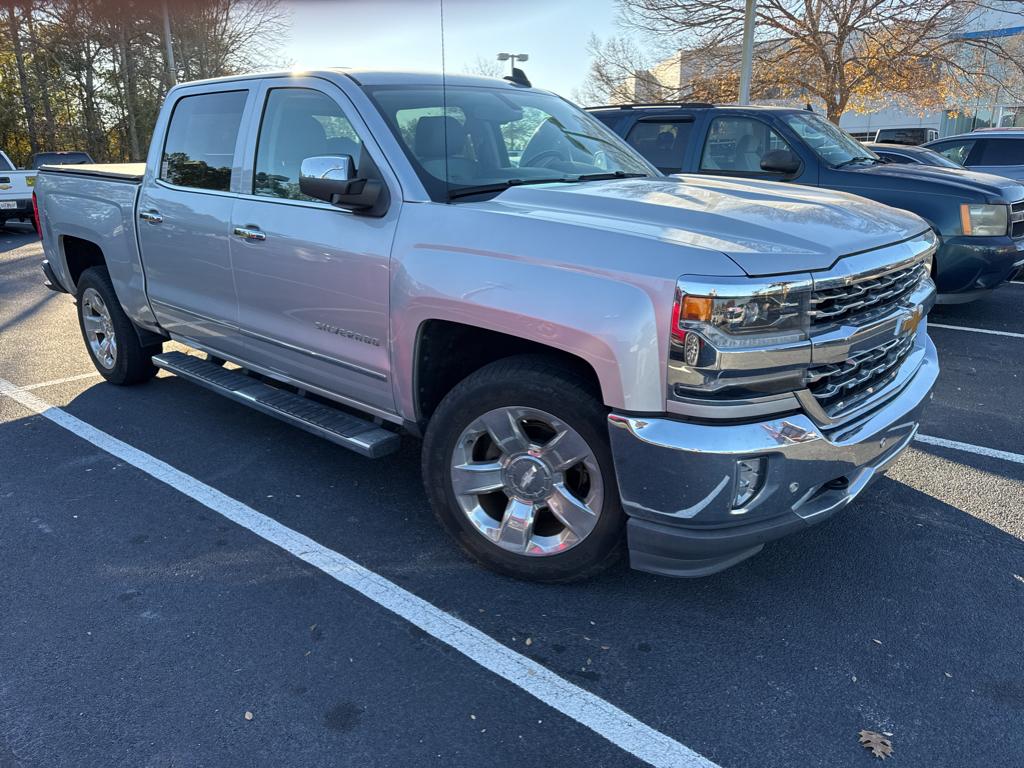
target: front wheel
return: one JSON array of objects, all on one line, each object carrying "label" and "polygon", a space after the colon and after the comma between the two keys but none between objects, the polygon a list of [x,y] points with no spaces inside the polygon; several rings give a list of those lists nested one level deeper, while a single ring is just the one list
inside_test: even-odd
[{"label": "front wheel", "polygon": [[162,351],[162,344],[143,346],[133,325],[119,303],[107,270],[103,267],[91,267],[83,272],[77,283],[77,299],[79,323],[83,338],[96,369],[109,382],[120,385],[136,384],[149,380],[156,374],[156,368],[151,361],[152,356]]},{"label": "front wheel", "polygon": [[439,520],[474,558],[491,569],[519,578],[562,583],[592,576],[612,564],[621,553],[625,518],[619,499],[606,427],[606,410],[598,398],[581,384],[578,373],[544,357],[524,356],[495,362],[470,375],[446,396],[431,419],[424,441],[423,468],[427,492]]}]

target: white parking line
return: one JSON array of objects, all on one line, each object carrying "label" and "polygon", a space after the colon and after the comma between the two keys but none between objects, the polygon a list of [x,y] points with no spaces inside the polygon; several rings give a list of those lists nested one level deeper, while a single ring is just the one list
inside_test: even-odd
[{"label": "white parking line", "polygon": [[719,768],[716,764],[595,695],[570,682],[528,658],[494,640],[490,636],[349,559],[164,462],[92,426],[22,388],[0,378],[0,396],[6,396],[88,442],[148,474],[311,565],[411,623],[556,710],[573,719],[644,762],[660,768]]},{"label": "white parking line", "polygon": [[28,391],[80,380],[90,378],[98,377],[100,375],[96,370],[88,373],[56,379],[41,382],[21,387],[15,387],[20,391]]},{"label": "white parking line", "polygon": [[1024,464],[1024,454],[1020,454],[971,444],[922,434],[918,434],[914,440],[927,444],[963,451],[1016,463]]},{"label": "white parking line", "polygon": [[968,327],[952,325],[948,325],[931,322],[927,323],[929,328],[935,328],[957,330],[985,334],[1017,338],[1024,338],[1024,333],[1020,333]]}]

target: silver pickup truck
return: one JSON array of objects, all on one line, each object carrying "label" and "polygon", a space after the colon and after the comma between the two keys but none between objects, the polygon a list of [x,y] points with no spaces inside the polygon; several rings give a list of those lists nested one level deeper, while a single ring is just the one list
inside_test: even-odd
[{"label": "silver pickup truck", "polygon": [[[166,97],[146,165],[43,167],[36,187],[49,286],[75,296],[83,338],[100,373],[115,385],[147,381],[159,367],[372,458],[395,451],[401,434],[421,437],[425,489],[440,521],[477,560],[503,573],[549,582],[585,577],[608,565],[627,547],[634,568],[684,577],[713,573],[755,554],[767,542],[825,519],[854,499],[912,440],[939,369],[925,319],[935,297],[929,268],[936,238],[918,217],[842,193],[711,176],[683,181],[666,177],[590,115],[526,81],[330,69],[179,84]],[[162,351],[167,339],[195,352]]]}]

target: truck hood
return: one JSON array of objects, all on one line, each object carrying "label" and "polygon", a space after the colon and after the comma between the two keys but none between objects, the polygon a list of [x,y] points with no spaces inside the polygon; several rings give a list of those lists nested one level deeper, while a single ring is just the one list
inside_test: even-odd
[{"label": "truck hood", "polygon": [[[499,212],[628,233],[677,244],[723,252],[750,276],[758,276],[829,269],[843,256],[893,244],[924,232],[929,226],[916,215],[844,193],[808,187],[701,175],[513,187],[486,203],[470,203]],[[680,273],[700,274],[699,264],[680,263]]]},{"label": "truck hood", "polygon": [[855,193],[857,186],[892,189],[906,189],[910,191],[926,191],[930,194],[943,193],[954,194],[964,202],[1013,203],[1024,199],[1024,187],[1017,181],[996,175],[943,167],[905,164],[885,164],[859,167],[849,167],[843,169],[853,183],[847,187]]}]

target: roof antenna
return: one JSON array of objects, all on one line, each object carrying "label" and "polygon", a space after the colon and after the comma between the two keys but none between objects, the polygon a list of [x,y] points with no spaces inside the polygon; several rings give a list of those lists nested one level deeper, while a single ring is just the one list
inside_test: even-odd
[{"label": "roof antenna", "polygon": [[532,85],[522,69],[513,67],[511,76],[505,76],[504,79],[518,85],[526,87],[532,87]]}]

